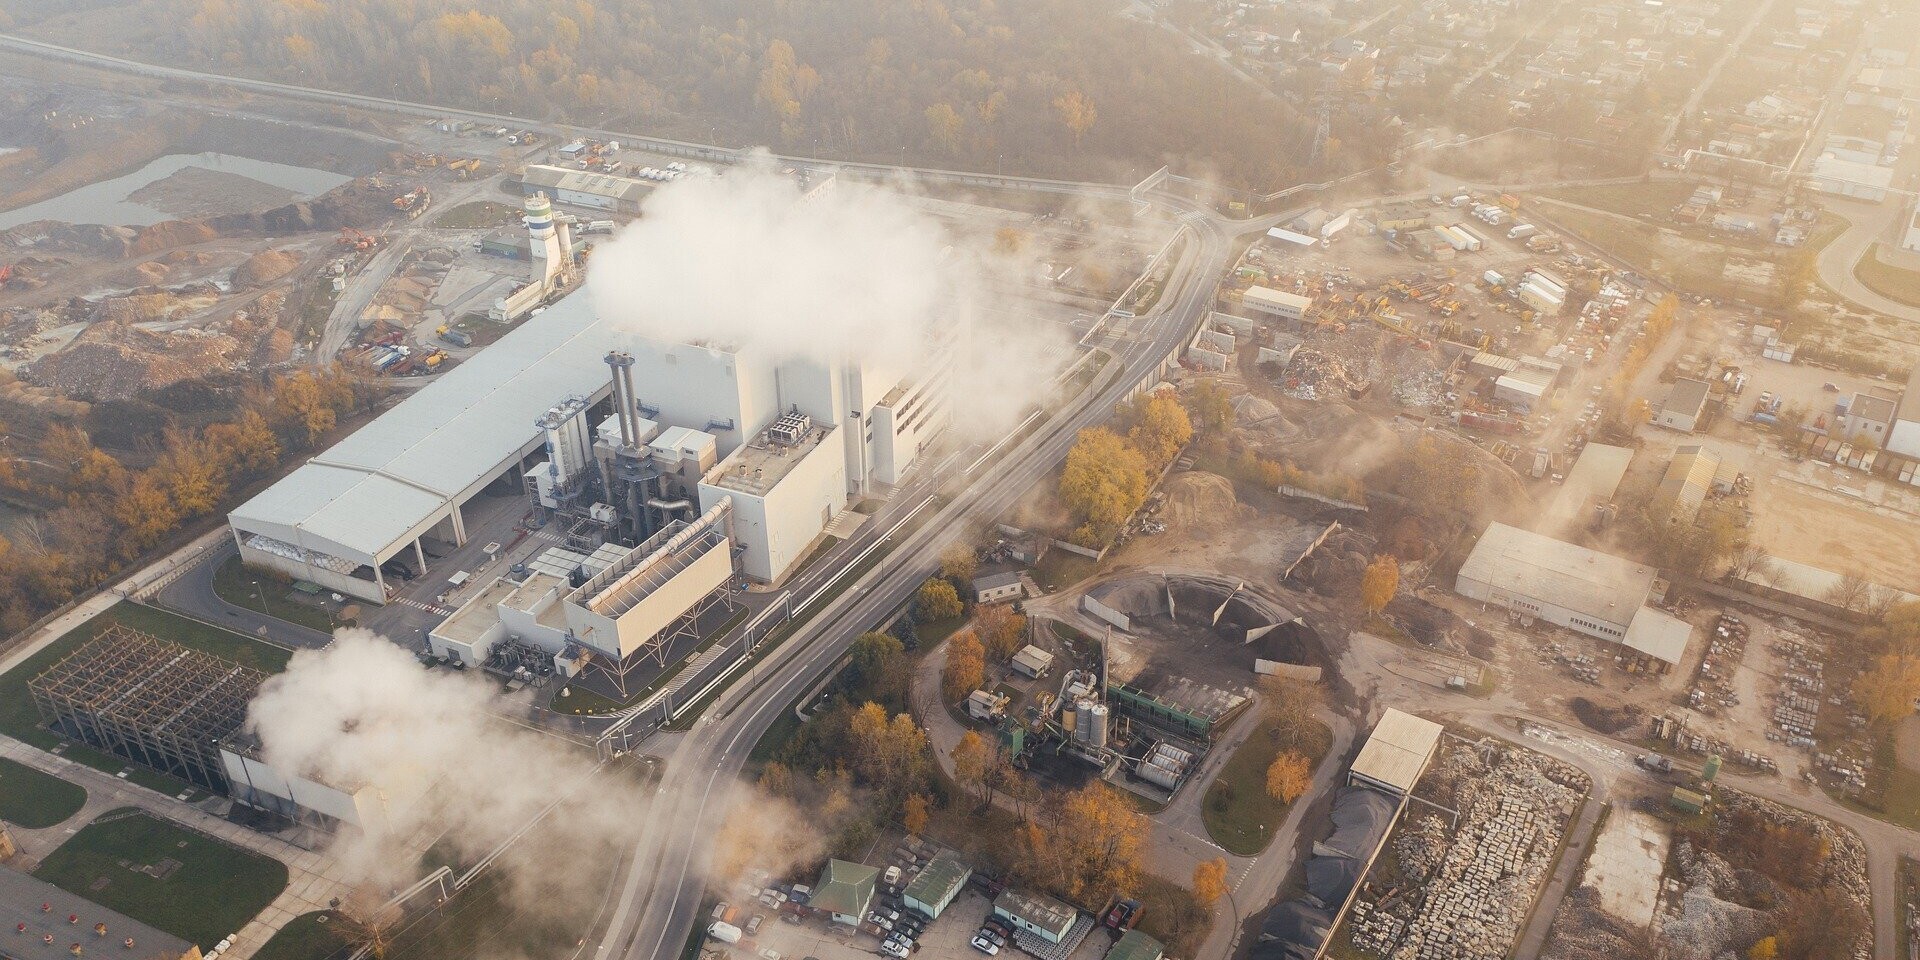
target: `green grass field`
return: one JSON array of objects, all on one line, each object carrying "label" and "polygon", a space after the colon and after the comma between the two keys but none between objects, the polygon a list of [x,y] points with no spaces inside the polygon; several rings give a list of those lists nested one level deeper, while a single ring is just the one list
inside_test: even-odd
[{"label": "green grass field", "polygon": [[1545,192],[1547,196],[1575,204],[1628,216],[1664,219],[1676,207],[1684,203],[1693,192],[1695,184],[1690,181],[1655,180],[1646,182],[1593,185],[1561,188]]},{"label": "green grass field", "polygon": [[351,946],[337,934],[341,926],[329,911],[318,911],[295,918],[280,930],[253,955],[253,960],[339,960],[351,953]]},{"label": "green grass field", "polygon": [[[1272,734],[1274,724],[1262,716],[1258,725],[1227,762],[1207,792],[1202,805],[1203,820],[1209,836],[1228,851],[1243,856],[1255,856],[1265,849],[1287,813],[1288,805],[1273,798],[1266,790],[1266,772],[1283,747]],[[1331,744],[1331,730],[1315,722],[1311,734],[1296,748],[1312,759],[1315,770]]]},{"label": "green grass field", "polygon": [[57,825],[75,814],[84,806],[87,795],[82,787],[6,758],[0,758],[0,819],[28,829],[40,829]]},{"label": "green grass field", "polygon": [[283,864],[128,808],[108,813],[84,828],[46,858],[35,872],[35,877],[207,949],[222,938],[241,929],[288,885],[288,871]]},{"label": "green grass field", "polygon": [[219,598],[232,605],[258,611],[276,619],[323,632],[330,632],[342,625],[325,610],[309,602],[294,597],[291,579],[279,572],[248,567],[237,554],[227,558],[216,570],[213,579],[213,590]]},{"label": "green grass field", "polygon": [[510,205],[487,200],[469,202],[451,209],[434,221],[434,227],[442,229],[474,229],[483,227],[504,225],[514,222],[522,213],[522,209]]},{"label": "green grass field", "polygon": [[293,651],[158,609],[124,601],[58,639],[4,675],[0,675],[0,732],[47,750],[62,742],[60,738],[40,727],[40,719],[27,688],[28,681],[116,623],[271,673],[283,672]]}]

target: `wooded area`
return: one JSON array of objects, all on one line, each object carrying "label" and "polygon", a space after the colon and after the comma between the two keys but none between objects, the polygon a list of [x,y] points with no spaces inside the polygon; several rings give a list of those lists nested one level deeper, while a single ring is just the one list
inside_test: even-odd
[{"label": "wooded area", "polygon": [[[86,429],[69,421],[51,421],[31,448],[16,442],[0,460],[0,486],[32,502],[58,505],[32,520],[11,540],[0,536],[0,635],[12,635],[87,589],[98,586],[174,534],[184,523],[223,510],[230,492],[275,471],[287,453],[312,449],[344,416],[363,408],[369,400],[344,373],[299,371],[239,391],[230,417],[197,429],[177,424],[160,430],[147,467],[135,469],[97,445]],[[10,434],[7,425],[0,422],[0,435]]]},{"label": "wooded area", "polygon": [[1122,4],[1065,0],[814,0],[636,0],[615,4],[578,0],[534,4],[497,0],[167,0],[51,5],[35,0],[5,0],[0,9],[28,32],[121,55],[315,86],[740,146],[768,144],[781,151],[842,159],[915,163],[1068,178],[1131,181],[1172,160],[1232,182],[1270,190],[1294,182],[1308,143],[1296,108],[1232,77],[1218,64],[1194,55],[1177,35],[1121,17]]}]

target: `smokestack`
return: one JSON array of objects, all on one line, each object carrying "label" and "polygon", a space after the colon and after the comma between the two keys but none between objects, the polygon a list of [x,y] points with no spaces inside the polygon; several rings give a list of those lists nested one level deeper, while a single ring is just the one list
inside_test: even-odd
[{"label": "smokestack", "polygon": [[634,361],[631,355],[621,351],[609,351],[604,360],[609,366],[615,412],[623,448],[631,448],[636,444],[639,432],[630,371]]}]

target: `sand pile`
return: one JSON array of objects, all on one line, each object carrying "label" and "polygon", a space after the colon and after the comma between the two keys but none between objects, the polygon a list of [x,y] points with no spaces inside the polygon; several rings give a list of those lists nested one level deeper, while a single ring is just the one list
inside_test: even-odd
[{"label": "sand pile", "polygon": [[298,267],[299,261],[295,256],[280,250],[267,250],[253,255],[236,269],[233,278],[236,287],[258,287],[267,285],[284,277]]},{"label": "sand pile", "polygon": [[1167,481],[1164,488],[1166,499],[1163,516],[1170,526],[1177,527],[1204,524],[1232,518],[1237,515],[1239,505],[1231,482],[1222,476],[1212,473],[1194,471],[1177,474]]}]

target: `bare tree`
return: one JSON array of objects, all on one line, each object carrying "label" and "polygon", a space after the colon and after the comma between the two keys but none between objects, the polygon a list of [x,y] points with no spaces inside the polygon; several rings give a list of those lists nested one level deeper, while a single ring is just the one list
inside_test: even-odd
[{"label": "bare tree", "polygon": [[1827,590],[1824,598],[1828,603],[1850,612],[1855,611],[1860,608],[1865,600],[1872,585],[1856,567],[1844,572],[1836,582]]},{"label": "bare tree", "polygon": [[1763,578],[1768,577],[1774,566],[1773,560],[1759,544],[1748,543],[1734,554],[1730,571],[1735,579],[1746,580],[1756,576]]}]

